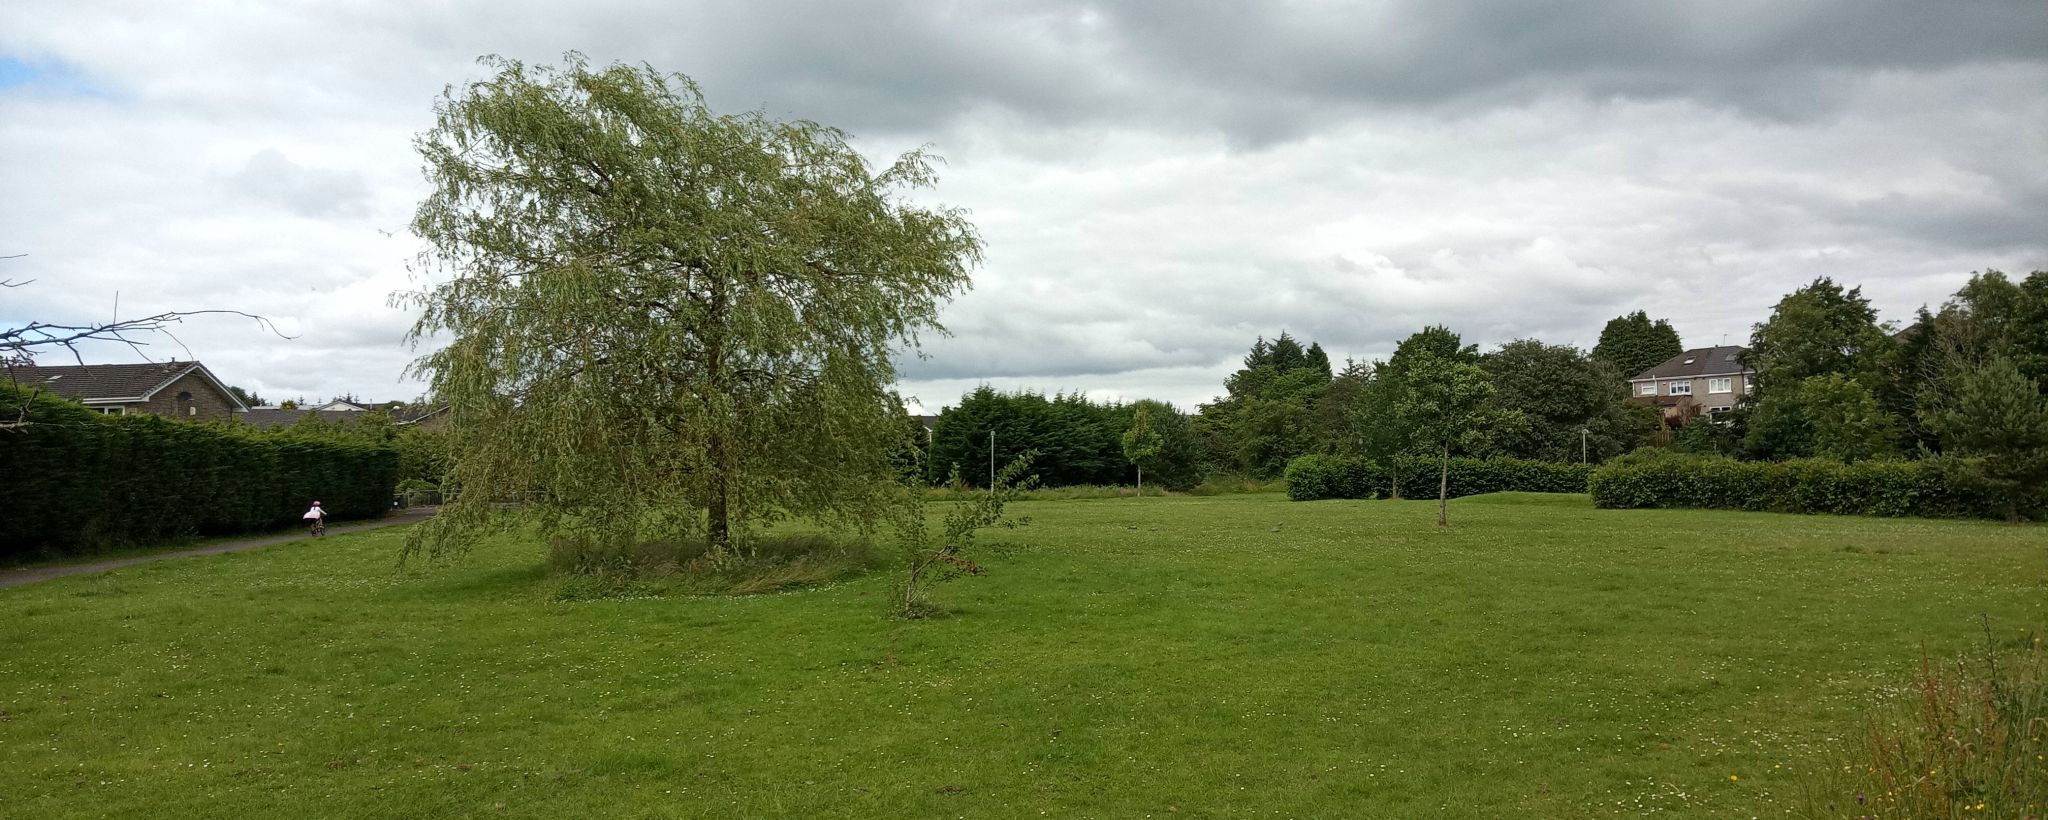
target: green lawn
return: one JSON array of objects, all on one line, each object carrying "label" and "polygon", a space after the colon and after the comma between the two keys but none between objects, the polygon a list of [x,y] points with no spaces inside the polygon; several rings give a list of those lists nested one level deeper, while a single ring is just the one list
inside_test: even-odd
[{"label": "green lawn", "polygon": [[0,591],[0,812],[12,816],[332,816],[1387,817],[1783,816],[1797,801],[1793,771],[1817,762],[1822,739],[1854,730],[1873,692],[1905,682],[1922,649],[1947,654],[1980,642],[1979,612],[2004,633],[2048,624],[2048,530],[1991,523],[1803,517],[1723,512],[1593,510],[1583,497],[1489,496],[1452,502],[1452,531],[1434,531],[1435,502],[1290,502],[1268,496],[1027,502],[1012,508],[1032,525],[998,533],[1023,549],[990,562],[991,574],[938,589],[957,617],[909,624],[885,617],[890,578],[874,575],[820,590],[737,599],[683,598],[551,603],[536,544],[490,544],[450,570],[394,570],[399,531],[386,530]]}]

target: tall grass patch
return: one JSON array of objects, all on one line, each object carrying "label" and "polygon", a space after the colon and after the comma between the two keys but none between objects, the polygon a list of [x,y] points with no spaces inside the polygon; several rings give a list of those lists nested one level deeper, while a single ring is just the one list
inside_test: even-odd
[{"label": "tall grass patch", "polygon": [[1817,769],[1808,784],[1808,814],[1815,817],[1884,818],[2048,818],[2048,645],[2039,633],[2001,644],[1991,639],[1988,631],[1981,651],[1939,662],[1924,656],[1913,680],[1878,709],[1864,730],[1850,739],[1840,764]]}]

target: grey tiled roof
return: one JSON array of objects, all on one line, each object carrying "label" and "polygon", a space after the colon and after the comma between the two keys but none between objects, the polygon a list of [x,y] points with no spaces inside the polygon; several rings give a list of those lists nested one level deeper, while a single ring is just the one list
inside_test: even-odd
[{"label": "grey tiled roof", "polygon": [[236,418],[260,429],[267,429],[295,424],[307,416],[316,416],[324,421],[338,423],[361,419],[364,413],[358,411],[321,411],[298,409],[257,408],[244,413],[237,414]]},{"label": "grey tiled roof", "polygon": [[16,381],[25,386],[39,385],[50,393],[84,402],[117,400],[140,401],[200,365],[195,362],[158,363],[12,367],[10,371]]},{"label": "grey tiled roof", "polygon": [[1738,360],[1739,355],[1747,352],[1746,348],[1738,346],[1720,346],[1689,350],[1633,377],[1631,381],[1680,378],[1744,373],[1752,371]]},{"label": "grey tiled roof", "polygon": [[[237,418],[260,429],[267,429],[295,424],[307,416],[314,416],[325,422],[334,423],[351,423],[364,419],[368,413],[363,411],[262,408],[257,408],[244,413],[237,414]],[[443,410],[444,406],[407,406],[390,408],[389,413],[394,422],[402,425],[418,422]]]}]

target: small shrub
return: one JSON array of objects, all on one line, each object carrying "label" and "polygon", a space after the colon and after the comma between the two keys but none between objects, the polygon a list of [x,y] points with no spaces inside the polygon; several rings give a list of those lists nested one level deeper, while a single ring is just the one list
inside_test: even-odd
[{"label": "small shrub", "polygon": [[981,575],[984,570],[976,561],[976,533],[989,527],[1022,525],[1023,521],[1004,518],[1005,506],[1020,493],[1032,489],[1037,477],[1025,475],[1035,452],[1026,452],[998,472],[989,490],[954,504],[944,517],[942,532],[935,538],[928,527],[924,495],[912,495],[912,504],[905,505],[896,531],[906,576],[899,589],[900,601],[895,612],[900,618],[917,619],[943,614],[927,597],[929,586],[968,575]]}]

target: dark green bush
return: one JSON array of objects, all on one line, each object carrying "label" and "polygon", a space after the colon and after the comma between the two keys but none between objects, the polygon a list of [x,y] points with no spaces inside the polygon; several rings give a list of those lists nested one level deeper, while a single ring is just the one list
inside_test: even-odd
[{"label": "dark green bush", "polygon": [[1728,457],[1645,452],[1610,462],[1595,471],[1588,485],[1596,506],[1606,508],[1656,508],[1677,507],[1899,517],[2002,517],[2004,508],[1997,495],[1974,477],[1979,469],[1973,461],[1960,459],[1896,460],[1847,463],[1819,458],[1774,463],[1737,461]]},{"label": "dark green bush", "polygon": [[[271,529],[295,523],[312,500],[321,500],[333,519],[371,518],[388,510],[396,481],[397,453],[386,445],[310,438],[289,431],[267,433],[226,425],[202,425],[150,416],[102,416],[70,401],[41,396],[28,403],[28,426],[0,433],[0,473],[6,484],[0,495],[0,560]],[[0,385],[0,401],[10,408],[23,406],[22,393],[10,385]]]},{"label": "dark green bush", "polygon": [[[1394,459],[1390,465],[1362,458],[1309,454],[1290,461],[1286,474],[1290,499],[1299,501],[1338,498],[1363,499],[1389,497],[1394,489],[1394,478],[1398,477],[1400,495],[1413,498],[1436,498],[1442,466],[1438,460],[1425,457],[1405,457]],[[1507,491],[1573,493],[1585,492],[1591,466],[1504,458],[1487,459],[1451,458],[1448,473],[1448,495],[1455,497]]]}]

